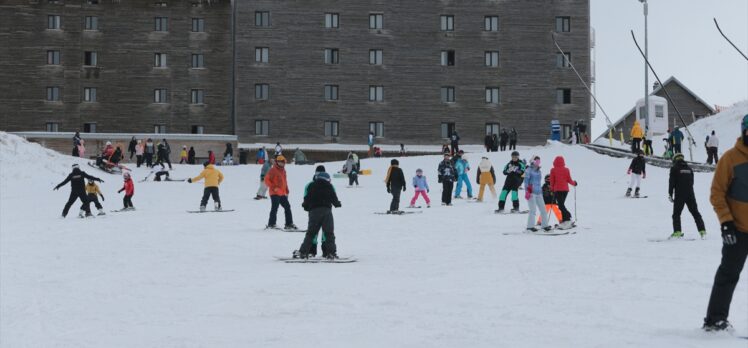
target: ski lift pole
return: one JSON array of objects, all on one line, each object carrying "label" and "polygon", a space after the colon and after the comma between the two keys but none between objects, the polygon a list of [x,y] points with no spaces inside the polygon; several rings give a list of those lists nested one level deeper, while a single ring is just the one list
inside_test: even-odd
[{"label": "ski lift pole", "polygon": [[726,40],[733,47],[737,50],[740,55],[748,61],[748,56],[739,49],[724,33],[720,27],[715,17],[713,20],[719,32]]}]

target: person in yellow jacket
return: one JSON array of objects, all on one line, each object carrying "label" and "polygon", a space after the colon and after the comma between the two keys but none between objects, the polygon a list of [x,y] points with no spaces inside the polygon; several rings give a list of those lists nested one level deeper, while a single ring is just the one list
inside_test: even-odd
[{"label": "person in yellow jacket", "polygon": [[710,200],[721,224],[723,242],[721,263],[716,273],[703,327],[704,331],[731,331],[732,327],[727,319],[732,298],[742,270],[748,256],[748,114],[742,119],[741,130],[742,137],[738,139],[734,147],[726,152],[718,163],[713,177]]},{"label": "person in yellow jacket", "polygon": [[644,136],[644,132],[641,127],[638,121],[635,121],[630,133],[631,139],[631,147],[632,153],[637,153],[641,148],[641,143]]},{"label": "person in yellow jacket", "polygon": [[222,210],[218,187],[224,178],[223,174],[212,164],[205,162],[204,164],[204,169],[197,177],[186,180],[190,183],[197,182],[205,178],[204,191],[200,206],[200,211],[205,211],[208,199],[211,195],[214,202],[215,210],[218,211]]},{"label": "person in yellow jacket", "polygon": [[188,154],[186,146],[183,146],[180,155],[180,160],[179,164],[184,164],[188,163]]},{"label": "person in yellow jacket", "polygon": [[105,215],[103,208],[97,197],[100,196],[103,202],[104,197],[100,190],[98,185],[93,180],[89,180],[85,188],[89,203],[93,203],[98,210],[98,216]]},{"label": "person in yellow jacket", "polygon": [[486,185],[490,189],[492,197],[496,198],[497,194],[494,186],[496,181],[494,169],[490,160],[486,157],[482,157],[481,161],[478,166],[478,169],[476,177],[476,181],[478,185],[480,185],[477,201],[482,201]]}]

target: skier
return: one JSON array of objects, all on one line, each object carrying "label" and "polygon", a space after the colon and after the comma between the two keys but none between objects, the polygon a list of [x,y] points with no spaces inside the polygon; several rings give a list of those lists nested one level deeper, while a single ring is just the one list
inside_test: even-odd
[{"label": "skier", "polygon": [[56,186],[53,190],[57,190],[69,182],[71,183],[71,192],[68,200],[64,207],[62,214],[62,218],[66,217],[71,206],[76,200],[80,199],[83,204],[82,209],[78,216],[82,218],[85,211],[85,216],[92,216],[87,197],[85,187],[85,179],[97,181],[103,183],[104,181],[96,177],[90,175],[80,170],[78,164],[72,164],[72,172],[67,176],[65,180]]},{"label": "skier", "polygon": [[471,169],[468,162],[465,158],[464,153],[461,149],[458,154],[455,158],[455,166],[457,177],[457,183],[454,196],[455,199],[462,199],[461,194],[463,182],[465,184],[467,192],[468,199],[473,199],[472,186],[469,179],[468,171]]},{"label": "skier", "polygon": [[678,127],[675,127],[671,133],[670,132],[669,140],[673,147],[673,152],[674,154],[681,153],[681,147],[682,141],[684,137],[683,133],[680,131]]},{"label": "skier", "polygon": [[416,170],[416,175],[412,178],[412,182],[415,192],[413,197],[410,202],[410,208],[415,208],[415,203],[420,195],[423,197],[427,204],[427,208],[430,208],[430,199],[428,195],[430,190],[428,185],[427,178],[423,176],[423,172],[420,168]]},{"label": "skier", "polygon": [[253,199],[258,200],[263,199],[267,199],[267,196],[266,196],[268,189],[267,185],[265,183],[265,177],[272,166],[274,161],[272,158],[262,165],[260,173],[260,185],[257,192],[256,197]]},{"label": "skier", "polygon": [[499,197],[498,209],[496,212],[501,213],[503,212],[508,194],[511,193],[511,197],[513,206],[511,210],[512,213],[519,213],[519,204],[518,189],[523,181],[522,177],[525,171],[525,163],[519,159],[519,152],[513,151],[511,155],[511,160],[504,166],[503,173],[506,177],[505,182]]},{"label": "skier", "polygon": [[541,221],[541,228],[545,231],[550,231],[551,228],[548,224],[548,217],[544,212],[544,208],[545,204],[543,198],[541,183],[542,174],[540,170],[540,156],[533,156],[529,167],[526,171],[524,180],[525,196],[529,206],[529,213],[527,221],[527,232],[537,232],[538,230],[534,227],[536,215],[536,211],[540,215]]},{"label": "skier", "polygon": [[209,164],[214,165],[215,165],[215,155],[212,150],[209,150],[208,153],[208,160]]},{"label": "skier", "polygon": [[734,147],[723,154],[722,160],[718,162],[712,183],[710,200],[721,224],[721,233],[723,238],[722,255],[721,262],[715,276],[703,329],[707,331],[718,331],[733,330],[728,318],[731,301],[741,272],[748,256],[748,173],[745,169],[748,164],[748,114],[742,118],[741,131],[741,138],[738,138]]},{"label": "skier", "polygon": [[[103,202],[105,200],[103,195],[100,190],[98,186],[93,179],[89,179],[87,184],[85,188],[87,195],[88,202],[94,204],[98,211],[99,216],[105,215],[105,211],[104,213],[103,208],[97,197],[100,196]],[[83,205],[80,209],[83,210]]]},{"label": "skier", "polygon": [[640,125],[638,120],[636,120],[632,128],[630,133],[631,139],[631,149],[632,153],[636,154],[641,148],[641,144],[644,133]]},{"label": "skier", "polygon": [[391,160],[391,165],[388,169],[385,180],[387,190],[392,196],[392,200],[387,214],[399,214],[403,212],[399,210],[400,197],[401,193],[406,191],[406,187],[404,175],[402,170],[399,166],[399,162],[396,158]]},{"label": "skier", "polygon": [[144,145],[141,140],[137,140],[136,149],[135,147],[136,153],[135,151],[136,159],[136,165],[138,168],[143,164],[144,158],[143,160],[144,149]]},{"label": "skier", "polygon": [[706,162],[711,165],[712,163],[717,164],[719,160],[718,152],[719,140],[716,135],[714,130],[713,130],[707,140],[706,144],[708,157]]},{"label": "skier", "polygon": [[124,172],[123,174],[124,182],[123,187],[117,192],[120,193],[125,190],[125,195],[123,199],[123,207],[122,211],[136,210],[135,209],[132,202],[132,197],[134,194],[134,185],[133,181],[129,172]]},{"label": "skier", "polygon": [[[544,179],[544,183],[542,189],[543,198],[545,205],[545,214],[547,214],[549,218],[549,225],[550,223],[550,215],[552,211],[556,217],[559,224],[562,220],[562,214],[555,202],[555,198],[552,190],[550,184],[550,175],[545,175]],[[537,220],[537,225],[541,225],[541,216],[539,216]]]},{"label": "skier", "polygon": [[153,157],[155,153],[155,147],[153,142],[152,139],[148,138],[145,144],[144,149],[144,155],[146,166],[149,168],[153,166]]},{"label": "skier", "polygon": [[507,143],[509,139],[509,135],[506,130],[507,129],[503,128],[499,138],[500,144],[500,151],[505,151],[507,147]]},{"label": "skier", "polygon": [[517,141],[518,135],[514,127],[512,129],[509,135],[509,150],[511,151],[516,150]]},{"label": "skier", "polygon": [[553,161],[554,168],[551,169],[550,174],[551,189],[553,190],[556,201],[562,213],[562,220],[559,225],[558,229],[568,229],[574,226],[571,221],[571,214],[565,206],[565,202],[569,192],[569,184],[575,187],[578,185],[577,181],[572,180],[569,169],[565,166],[565,159],[561,156],[557,156]]},{"label": "skier", "polygon": [[476,183],[480,185],[477,201],[483,201],[483,196],[485,191],[485,187],[488,186],[491,192],[493,198],[496,198],[496,193],[494,185],[496,181],[495,172],[492,164],[487,157],[482,157],[481,161],[479,164],[478,169],[476,175]]},{"label": "skier", "polygon": [[285,168],[286,160],[282,154],[275,158],[275,163],[267,173],[264,179],[269,190],[271,201],[271,208],[267,228],[277,228],[276,223],[278,207],[282,206],[284,210],[285,220],[285,224],[284,229],[288,229],[297,230],[298,228],[293,222],[292,211],[288,199],[289,192]]},{"label": "skier", "polygon": [[188,154],[187,150],[186,145],[183,145],[182,149],[180,153],[180,160],[179,164],[187,164],[188,162]]},{"label": "skier", "polygon": [[634,195],[635,199],[636,198],[640,197],[640,189],[641,179],[646,179],[646,163],[643,151],[639,149],[636,153],[638,155],[632,160],[628,169],[627,174],[631,175],[630,185],[625,194],[626,197],[630,197],[633,188],[635,188]]},{"label": "skier", "polygon": [[442,205],[451,206],[451,201],[453,186],[455,179],[456,179],[455,175],[456,171],[450,159],[449,153],[445,152],[443,161],[439,163],[438,170],[438,182],[442,184],[442,200],[441,198]]},{"label": "skier", "polygon": [[358,169],[355,161],[352,154],[349,152],[349,156],[344,165],[343,172],[347,174],[349,179],[348,187],[352,187],[354,183],[358,186],[359,185],[358,178]]},{"label": "skier", "polygon": [[[165,168],[164,161],[168,161],[168,156],[166,148],[164,144],[160,143],[157,147],[157,158],[155,163],[153,163],[153,168],[157,165],[159,165],[163,168]],[[170,168],[171,170],[171,165]]]},{"label": "skier", "polygon": [[132,157],[135,155],[136,151],[136,147],[138,143],[135,137],[134,135],[128,145],[128,149],[129,155],[130,153],[129,159],[132,160]]},{"label": "skier", "polygon": [[697,228],[701,237],[704,238],[706,234],[704,222],[701,215],[698,210],[695,194],[693,189],[694,181],[694,175],[692,170],[684,160],[683,154],[678,153],[673,156],[673,165],[670,170],[669,179],[668,198],[673,205],[673,213],[672,218],[674,231],[670,238],[682,238],[684,235],[681,229],[680,215],[685,205],[694,218]]},{"label": "skier", "polygon": [[323,257],[330,259],[338,259],[334,231],[334,223],[332,211],[332,206],[340,208],[341,204],[330,181],[331,179],[329,173],[321,172],[316,175],[313,183],[308,186],[308,192],[305,196],[302,206],[309,214],[308,228],[299,252],[299,257],[303,259],[308,258],[312,247],[320,229],[322,229],[323,235]]},{"label": "skier", "polygon": [[454,130],[453,130],[451,135],[450,138],[452,155],[456,155],[458,153],[459,149],[459,142],[460,138],[456,129]]},{"label": "skier", "polygon": [[214,209],[218,211],[222,210],[219,192],[219,186],[224,178],[223,174],[212,164],[206,161],[203,165],[204,169],[197,177],[187,179],[188,183],[197,182],[205,178],[203,198],[201,199],[200,208],[201,212],[206,210],[208,199],[212,196],[214,203]]},{"label": "skier", "polygon": [[223,164],[226,165],[233,165],[233,148],[231,143],[226,143],[226,148],[224,153]]}]

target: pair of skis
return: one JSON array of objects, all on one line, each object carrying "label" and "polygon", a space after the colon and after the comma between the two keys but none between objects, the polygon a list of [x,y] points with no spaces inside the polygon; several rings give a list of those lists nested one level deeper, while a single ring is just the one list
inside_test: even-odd
[{"label": "pair of skis", "polygon": [[289,257],[277,257],[276,255],[275,259],[286,263],[352,263],[357,261],[356,257],[351,256],[341,257],[334,259],[329,259],[321,257],[313,257],[305,259]]},{"label": "pair of skis", "polygon": [[501,235],[526,235],[549,236],[558,236],[563,235],[576,234],[576,231],[571,230],[576,227],[576,223],[572,223],[572,227],[563,229],[559,228],[559,225],[555,225],[551,230],[547,231],[541,229],[536,232],[534,232],[527,230],[520,232],[505,232]]}]

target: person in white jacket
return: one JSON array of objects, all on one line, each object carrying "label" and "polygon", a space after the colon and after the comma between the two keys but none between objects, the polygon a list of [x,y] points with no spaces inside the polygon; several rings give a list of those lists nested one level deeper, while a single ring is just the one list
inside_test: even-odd
[{"label": "person in white jacket", "polygon": [[716,135],[714,129],[708,137],[707,136],[706,146],[708,159],[707,157],[707,163],[711,165],[713,163],[716,165],[718,161],[718,154],[719,140]]}]

